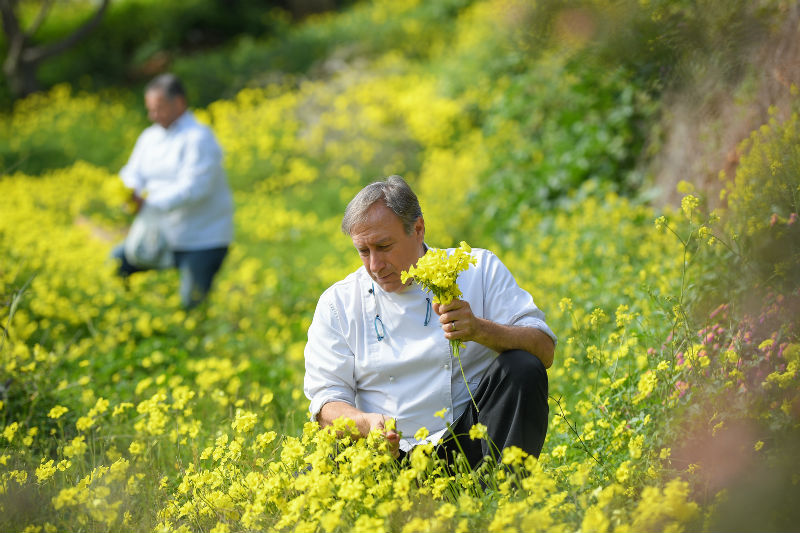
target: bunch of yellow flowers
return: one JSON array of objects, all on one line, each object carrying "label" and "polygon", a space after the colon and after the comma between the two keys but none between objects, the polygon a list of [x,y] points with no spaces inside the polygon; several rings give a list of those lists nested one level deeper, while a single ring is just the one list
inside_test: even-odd
[{"label": "bunch of yellow flowers", "polygon": [[446,305],[462,295],[457,283],[457,277],[463,271],[467,270],[470,264],[476,265],[477,259],[471,256],[471,247],[465,242],[461,240],[460,245],[450,256],[445,249],[429,248],[425,255],[418,260],[416,265],[410,267],[408,271],[401,271],[401,282],[405,283],[410,277],[422,286],[425,291],[433,293],[433,302]]}]

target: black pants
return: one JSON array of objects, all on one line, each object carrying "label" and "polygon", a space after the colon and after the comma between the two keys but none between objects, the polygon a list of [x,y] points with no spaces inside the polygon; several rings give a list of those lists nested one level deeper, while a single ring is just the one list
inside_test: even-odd
[{"label": "black pants", "polygon": [[[436,448],[438,456],[452,465],[456,454],[462,450],[473,469],[486,455],[500,460],[502,450],[511,446],[517,446],[529,454],[538,457],[543,446],[548,426],[548,377],[543,363],[535,356],[523,350],[510,350],[500,354],[486,371],[473,395],[478,408],[470,401],[465,412],[452,426],[452,432],[448,432]],[[469,439],[469,429],[478,422],[486,426],[489,439]]]}]

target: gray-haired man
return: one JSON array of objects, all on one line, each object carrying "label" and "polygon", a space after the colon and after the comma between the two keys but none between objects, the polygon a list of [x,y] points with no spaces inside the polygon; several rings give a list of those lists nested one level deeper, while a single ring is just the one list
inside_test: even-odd
[{"label": "gray-haired man", "polygon": [[[401,177],[393,176],[367,186],[347,205],[341,229],[349,235],[364,265],[322,293],[309,329],[305,355],[305,392],[310,401],[311,416],[325,426],[342,417],[353,419],[362,437],[375,428],[383,430],[386,418],[395,418],[397,431],[383,431],[401,456],[421,442],[412,437],[423,426],[431,432],[424,441],[438,443],[438,454],[451,460],[458,447],[452,435],[456,434],[471,466],[511,445],[538,456],[546,434],[548,413],[546,368],[552,365],[556,339],[529,293],[520,288],[507,268],[488,250],[472,249],[478,265],[461,274],[458,281],[464,296],[448,305],[431,304],[430,296],[410,280],[404,284],[399,276],[425,254],[425,222],[416,196]],[[478,408],[472,404],[457,361],[450,352],[449,341],[457,339],[467,343],[461,354],[464,371]],[[462,438],[476,422],[487,426],[489,440]]]}]

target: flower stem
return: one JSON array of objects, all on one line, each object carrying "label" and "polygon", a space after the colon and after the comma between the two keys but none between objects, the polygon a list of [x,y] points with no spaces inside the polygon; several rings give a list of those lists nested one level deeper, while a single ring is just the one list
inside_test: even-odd
[{"label": "flower stem", "polygon": [[460,356],[460,350],[459,341],[455,340],[450,340],[451,349],[454,355],[458,361],[462,376],[464,382],[473,404],[475,407],[477,412],[479,413],[479,409],[470,389],[464,373],[463,367]]}]

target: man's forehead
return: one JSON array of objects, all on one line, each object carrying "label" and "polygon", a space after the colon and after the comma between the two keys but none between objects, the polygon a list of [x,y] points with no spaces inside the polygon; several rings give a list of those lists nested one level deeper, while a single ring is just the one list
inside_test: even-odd
[{"label": "man's forehead", "polygon": [[355,245],[360,245],[380,243],[395,239],[397,238],[397,232],[392,230],[385,225],[380,225],[370,226],[365,224],[360,228],[355,228],[351,235],[352,240]]},{"label": "man's forehead", "polygon": [[361,243],[365,244],[379,242],[397,238],[399,233],[404,233],[402,223],[399,217],[390,209],[387,206],[375,203],[367,212],[363,222],[354,226],[351,236],[354,243]]},{"label": "man's forehead", "polygon": [[145,98],[153,100],[162,100],[166,99],[166,93],[161,89],[157,88],[153,88],[145,91]]}]

